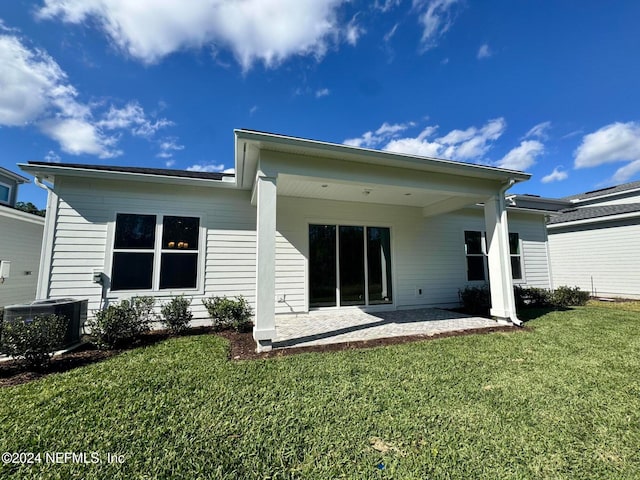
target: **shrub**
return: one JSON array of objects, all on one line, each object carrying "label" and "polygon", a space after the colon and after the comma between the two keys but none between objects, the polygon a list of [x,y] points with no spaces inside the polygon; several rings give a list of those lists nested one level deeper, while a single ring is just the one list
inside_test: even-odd
[{"label": "shrub", "polygon": [[178,334],[183,332],[189,328],[189,324],[193,317],[193,315],[189,308],[191,304],[191,299],[187,299],[182,296],[178,296],[171,299],[172,300],[161,307],[162,322],[173,334]]},{"label": "shrub", "polygon": [[245,298],[241,296],[235,297],[235,299],[230,299],[225,296],[221,297],[214,296],[207,299],[202,300],[203,304],[207,310],[212,320],[214,329],[218,330],[222,330],[231,328],[238,332],[244,332],[249,331],[252,325],[251,320],[252,310]]},{"label": "shrub", "polygon": [[463,290],[459,291],[459,296],[464,309],[468,313],[474,315],[486,315],[490,307],[490,293],[487,285],[483,285],[482,287],[472,287],[468,286]]},{"label": "shrub", "polygon": [[155,300],[151,297],[135,297],[130,300],[123,300],[118,304],[110,305],[106,308],[95,313],[94,319],[88,322],[93,336],[98,347],[112,349],[129,344],[142,334],[150,330],[150,325],[154,318],[153,307]]},{"label": "shrub", "polygon": [[589,293],[581,290],[577,287],[560,286],[553,291],[552,300],[554,307],[582,306],[586,304],[590,297]]},{"label": "shrub", "polygon": [[29,367],[37,369],[42,368],[48,364],[54,351],[62,345],[66,330],[67,322],[65,317],[50,314],[48,315],[36,315],[31,319],[24,320],[19,318],[14,321],[8,322],[3,326],[2,337],[0,341],[2,352],[15,357],[24,359]]},{"label": "shrub", "polygon": [[515,299],[517,308],[535,308],[548,307],[552,305],[552,295],[549,290],[535,287],[523,287],[516,285],[514,288]]}]

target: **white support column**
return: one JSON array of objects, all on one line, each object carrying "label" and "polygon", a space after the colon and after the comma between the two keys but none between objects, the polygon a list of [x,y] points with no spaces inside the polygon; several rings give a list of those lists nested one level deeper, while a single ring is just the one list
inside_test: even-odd
[{"label": "white support column", "polygon": [[277,195],[276,178],[271,177],[257,176],[256,181],[257,213],[257,243],[256,307],[255,323],[253,335],[257,343],[257,352],[271,350],[273,341],[276,335],[275,322],[275,265],[276,243],[276,201]]},{"label": "white support column", "polygon": [[500,194],[491,197],[485,201],[484,211],[485,215],[486,234],[491,302],[490,314],[494,317],[505,320],[517,320],[512,278],[509,244],[507,214],[504,195]]}]

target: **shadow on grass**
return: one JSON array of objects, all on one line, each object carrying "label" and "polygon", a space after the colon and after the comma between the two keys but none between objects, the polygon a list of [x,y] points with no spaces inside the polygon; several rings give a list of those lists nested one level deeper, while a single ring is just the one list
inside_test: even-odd
[{"label": "shadow on grass", "polygon": [[156,330],[144,334],[134,341],[117,349],[109,350],[98,349],[94,344],[87,342],[70,351],[53,357],[48,365],[39,369],[31,369],[23,360],[9,360],[0,363],[0,387],[5,387],[22,384],[56,373],[61,373],[102,361],[132,349],[151,346],[168,339],[185,336],[194,336],[213,333],[213,327],[194,327],[179,335],[174,335],[165,330]]}]

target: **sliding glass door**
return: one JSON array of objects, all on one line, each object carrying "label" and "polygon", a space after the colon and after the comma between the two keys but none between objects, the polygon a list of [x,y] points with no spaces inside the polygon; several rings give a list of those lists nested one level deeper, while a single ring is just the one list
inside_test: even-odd
[{"label": "sliding glass door", "polygon": [[324,307],[387,304],[392,302],[392,289],[390,232],[389,228],[340,225],[309,225],[309,302],[311,308]]}]

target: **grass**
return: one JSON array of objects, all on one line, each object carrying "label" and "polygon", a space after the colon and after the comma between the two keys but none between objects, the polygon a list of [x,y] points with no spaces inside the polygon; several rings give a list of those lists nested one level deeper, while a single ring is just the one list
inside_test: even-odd
[{"label": "grass", "polygon": [[[91,478],[136,479],[165,478],[215,479],[360,478],[430,479],[637,478],[640,471],[640,319],[637,311],[592,305],[571,310],[547,313],[528,323],[534,331],[460,337],[367,350],[322,354],[306,354],[260,361],[229,362],[225,340],[209,335],[173,339],[151,347],[131,351],[104,362],[20,386],[0,390],[0,452],[41,452],[68,452],[96,452],[103,461],[97,464],[0,465],[0,478]],[[107,464],[106,453],[124,454],[124,464]]]}]

